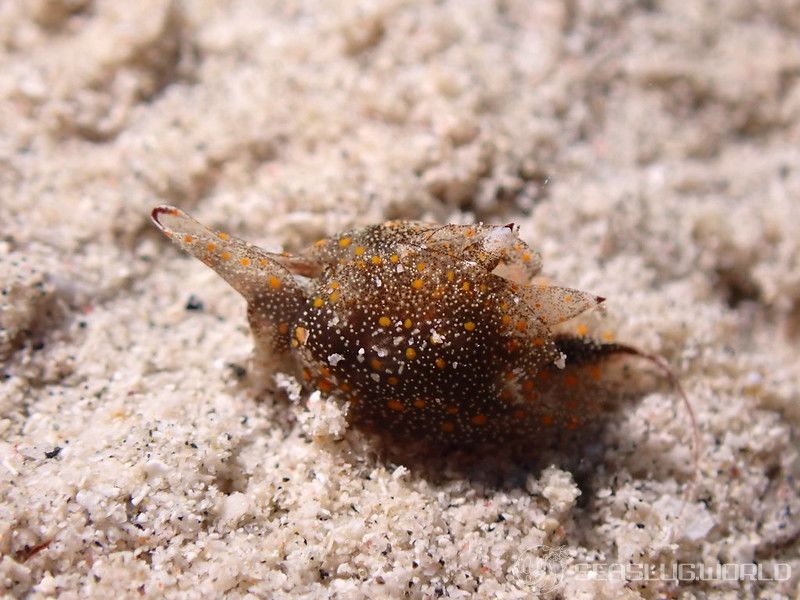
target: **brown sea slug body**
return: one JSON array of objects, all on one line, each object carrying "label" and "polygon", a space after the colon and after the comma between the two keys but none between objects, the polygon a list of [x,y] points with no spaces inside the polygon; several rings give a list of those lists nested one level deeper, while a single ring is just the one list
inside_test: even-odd
[{"label": "brown sea slug body", "polygon": [[153,210],[152,217],[157,226],[176,243],[212,268],[247,299],[250,325],[259,350],[324,393],[347,402],[349,422],[374,431],[451,446],[539,437],[552,430],[572,430],[599,419],[615,407],[614,381],[606,366],[614,356],[641,356],[664,367],[660,360],[621,344],[601,343],[586,336],[554,333],[560,324],[599,304],[604,299],[585,292],[531,282],[541,268],[540,256],[519,239],[514,226],[446,225],[396,221],[355,230],[316,243],[296,256],[270,253],[221,232],[212,232],[178,209],[164,205]]}]

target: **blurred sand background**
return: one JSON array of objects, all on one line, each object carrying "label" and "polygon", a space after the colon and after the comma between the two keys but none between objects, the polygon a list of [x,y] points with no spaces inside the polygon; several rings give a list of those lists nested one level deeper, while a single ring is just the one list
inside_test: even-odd
[{"label": "blurred sand background", "polygon": [[[0,5],[0,584],[11,597],[78,597],[479,598],[656,598],[669,594],[698,598],[796,597],[800,578],[800,357],[800,2],[794,0],[658,1],[325,1],[3,0]],[[604,326],[622,340],[663,356],[674,366],[694,403],[704,446],[694,501],[685,520],[674,519],[693,471],[687,413],[668,390],[649,394],[603,433],[602,456],[584,482],[559,464],[540,473],[513,471],[497,485],[444,472],[439,479],[380,459],[357,431],[345,431],[340,411],[316,395],[266,392],[254,383],[244,301],[204,266],[177,251],[148,223],[151,206],[174,203],[203,221],[269,248],[292,250],[348,227],[395,218],[520,224],[522,237],[542,253],[547,277],[608,297]],[[555,577],[545,567],[554,547],[557,563],[789,563],[794,577],[784,582],[632,582]]]}]

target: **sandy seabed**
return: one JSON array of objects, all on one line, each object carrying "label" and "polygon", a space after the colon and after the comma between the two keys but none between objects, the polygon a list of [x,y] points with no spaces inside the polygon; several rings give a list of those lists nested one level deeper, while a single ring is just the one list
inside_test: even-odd
[{"label": "sandy seabed", "polygon": [[[800,4],[797,0],[704,2],[571,0],[306,2],[57,0],[6,0],[0,3],[0,584],[11,597],[484,598],[791,598],[800,593],[800,357]],[[243,300],[209,270],[172,247],[149,223],[149,209],[168,202],[269,249],[295,249],[346,228],[396,218],[449,222],[519,223],[522,237],[541,252],[550,279],[608,297],[603,323],[617,338],[662,356],[674,366],[694,405],[703,445],[694,498],[681,519],[682,492],[692,480],[691,433],[685,410],[668,389],[648,394],[604,429],[599,457],[581,478],[556,460],[541,472],[509,468],[493,483],[443,467],[438,476],[382,459],[358,431],[347,430],[339,407],[286,381],[276,394],[256,384]],[[678,581],[580,575],[584,564],[650,567],[678,564],[785,565],[774,580]]]}]

